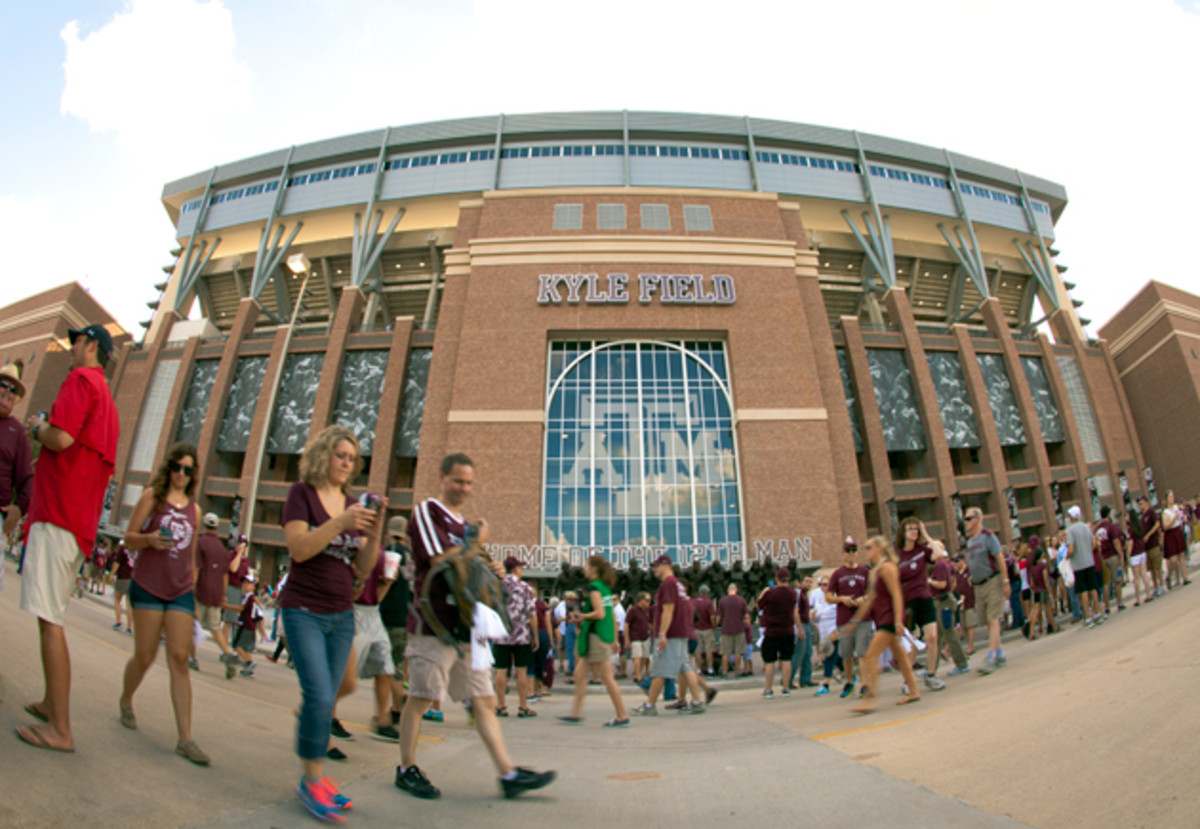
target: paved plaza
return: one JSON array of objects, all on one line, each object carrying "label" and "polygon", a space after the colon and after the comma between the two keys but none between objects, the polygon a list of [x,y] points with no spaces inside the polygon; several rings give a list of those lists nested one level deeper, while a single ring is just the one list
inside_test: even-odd
[{"label": "paved plaza", "polygon": [[[418,801],[392,788],[397,746],[373,740],[366,729],[371,704],[363,687],[338,711],[356,739],[339,743],[350,759],[325,766],[356,804],[349,825],[403,827],[629,824],[841,826],[1196,826],[1200,813],[1189,778],[1200,753],[1192,699],[1200,664],[1200,589],[1185,588],[1086,632],[1076,627],[1031,643],[1018,636],[1007,638],[1008,666],[992,675],[949,679],[949,689],[899,709],[890,704],[899,696],[899,675],[884,674],[878,713],[857,718],[836,694],[814,699],[809,691],[763,700],[760,679],[718,683],[722,693],[703,717],[682,717],[666,710],[621,732],[599,728],[612,712],[602,692],[589,696],[584,726],[569,727],[554,720],[568,709],[566,688],[538,705],[539,718],[502,721],[515,762],[560,772],[555,785],[516,801],[500,800],[494,772],[461,707],[448,704],[445,724],[425,723],[418,762],[444,794],[439,802]],[[316,825],[293,795],[299,767],[293,752],[294,714],[300,695],[293,672],[263,660],[255,678],[225,681],[212,643],[200,646],[201,672],[193,674],[195,741],[212,756],[212,767],[196,768],[174,754],[175,737],[162,658],[134,698],[140,730],[127,732],[116,719],[121,670],[133,647],[129,636],[113,631],[110,598],[73,600],[67,624],[73,666],[72,715],[78,752],[69,756],[20,745],[12,729],[30,720],[21,707],[42,693],[35,620],[17,609],[20,581],[6,561],[6,589],[0,593],[0,621],[5,633],[0,673],[0,827],[304,827]],[[623,682],[627,707],[641,701],[640,691]]]}]

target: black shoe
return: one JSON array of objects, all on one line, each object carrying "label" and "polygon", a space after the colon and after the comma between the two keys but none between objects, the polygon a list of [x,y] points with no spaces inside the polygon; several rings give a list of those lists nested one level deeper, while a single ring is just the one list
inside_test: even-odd
[{"label": "black shoe", "polygon": [[401,716],[401,712],[393,709],[390,711],[391,721],[393,726],[398,725],[400,721]]},{"label": "black shoe", "polygon": [[330,732],[332,736],[340,739],[349,740],[353,740],[353,735],[344,728],[338,719],[334,718],[331,722],[331,727]]},{"label": "black shoe", "polygon": [[713,688],[709,688],[706,692],[706,704],[711,704],[718,694],[719,693],[718,689]]},{"label": "black shoe", "polygon": [[553,782],[556,776],[555,771],[538,772],[518,767],[516,776],[512,780],[500,778],[500,785],[505,798],[513,798],[527,791],[532,791],[543,787]]},{"label": "black shoe", "polygon": [[395,786],[400,789],[422,799],[438,799],[441,793],[439,789],[432,785],[418,767],[412,766],[405,770],[398,766],[396,767]]},{"label": "black shoe", "polygon": [[333,760],[342,761],[347,759],[347,755],[335,746],[331,746],[327,751],[327,758]]},{"label": "black shoe", "polygon": [[397,729],[393,726],[389,724],[378,725],[373,722],[371,732],[373,737],[379,740],[395,743],[399,741],[399,734]]}]

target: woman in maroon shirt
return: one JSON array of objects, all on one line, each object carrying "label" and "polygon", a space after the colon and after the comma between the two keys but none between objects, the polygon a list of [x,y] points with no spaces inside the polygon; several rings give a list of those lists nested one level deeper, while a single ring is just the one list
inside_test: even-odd
[{"label": "woman in maroon shirt", "polygon": [[936,676],[940,653],[936,612],[928,579],[928,572],[933,563],[931,542],[921,521],[915,517],[909,517],[901,521],[896,538],[896,549],[904,603],[913,613],[913,626],[923,631],[928,667],[925,679],[926,687],[933,691],[939,691],[945,689],[945,683]]},{"label": "woman in maroon shirt", "polygon": [[195,551],[198,542],[199,506],[192,500],[198,476],[195,448],[179,442],[171,447],[135,507],[128,526],[124,542],[129,551],[140,551],[133,564],[129,595],[133,619],[135,652],[124,670],[124,683],[119,705],[121,724],[130,729],[138,728],[132,706],[133,696],[156,657],[160,638],[165,638],[170,676],[170,689],[178,736],[176,753],[199,765],[208,765],[209,758],[191,738],[191,692],[188,663],[194,620]]},{"label": "woman in maroon shirt", "polygon": [[351,802],[339,793],[334,782],[321,776],[328,747],[335,695],[348,664],[355,627],[352,605],[356,589],[361,587],[361,574],[371,574],[375,568],[386,514],[387,500],[381,498],[378,510],[369,508],[347,494],[350,485],[362,467],[356,436],[343,426],[331,425],[318,433],[305,450],[300,466],[301,480],[291,486],[282,514],[284,535],[291,559],[288,578],[280,594],[281,619],[303,695],[298,724],[297,751],[303,765],[297,792],[307,811],[322,820],[340,822]]},{"label": "woman in maroon shirt", "polygon": [[903,628],[904,606],[897,556],[883,536],[874,536],[867,541],[864,548],[871,571],[866,599],[849,624],[856,627],[870,613],[876,629],[867,652],[861,663],[864,698],[852,711],[863,714],[874,711],[877,688],[879,658],[885,649],[890,649],[894,659],[901,671],[909,692],[898,701],[897,706],[920,700],[914,673],[897,631]]}]

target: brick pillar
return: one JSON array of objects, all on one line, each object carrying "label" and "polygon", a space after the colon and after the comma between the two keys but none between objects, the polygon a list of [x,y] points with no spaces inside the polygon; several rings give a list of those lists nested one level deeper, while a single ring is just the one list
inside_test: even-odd
[{"label": "brick pillar", "polygon": [[885,438],[860,325],[856,318],[843,316],[841,322],[846,344],[846,353],[863,419],[863,434],[866,452],[870,463],[875,500],[879,516],[879,532],[888,538],[894,535],[896,528],[891,525],[890,516],[886,504],[894,495]]},{"label": "brick pillar", "polygon": [[378,493],[384,493],[388,491],[396,463],[395,444],[407,375],[411,338],[414,326],[413,316],[396,317],[393,327],[393,337],[389,349],[389,357],[380,399],[371,469],[368,481],[369,490]]},{"label": "brick pillar", "polygon": [[353,286],[346,286],[341,293],[331,327],[319,384],[320,393],[316,397],[310,423],[309,436],[314,435],[332,422],[332,417],[337,395],[347,344],[351,333],[357,328],[361,321],[364,299],[361,289]]},{"label": "brick pillar", "polygon": [[[848,535],[861,540],[865,538],[866,526],[862,503],[862,488],[859,478],[849,413],[846,406],[840,371],[829,323],[816,274],[815,255],[808,254],[811,258],[812,276],[798,276],[800,296],[811,335],[809,339],[821,392],[828,418],[828,437],[833,466],[837,508],[839,512],[842,536]],[[829,551],[818,551],[823,560],[830,564],[838,562],[840,545]],[[797,258],[797,271],[801,268],[801,259],[806,253],[800,252]]]},{"label": "brick pillar", "polygon": [[956,519],[952,499],[957,490],[953,464],[941,417],[935,388],[923,345],[907,295],[902,287],[890,288],[883,298],[891,321],[898,328],[905,346],[918,405],[922,415],[927,445],[927,457],[931,459],[938,490],[938,509],[944,528],[943,536],[947,549],[952,552],[957,551]]},{"label": "brick pillar", "polygon": [[989,331],[1000,343],[1018,408],[1027,436],[1027,447],[1033,450],[1033,465],[1037,476],[1036,501],[1042,508],[1044,521],[1048,523],[1054,513],[1054,504],[1050,487],[1052,476],[1041,427],[1020,359],[999,299],[992,297],[984,301],[982,314]]},{"label": "brick pillar", "polygon": [[[250,429],[238,492],[244,503],[244,510],[253,509],[257,506],[249,502],[255,478],[263,476],[263,463],[266,453],[264,438],[270,426],[273,407],[268,405],[271,389],[278,386],[282,379],[280,373],[287,356],[284,350],[288,335],[288,326],[282,325],[277,328],[264,372],[263,383]],[[258,524],[257,518],[253,524]]]},{"label": "brick pillar", "polygon": [[[1135,489],[1131,482],[1130,490],[1131,497],[1135,498],[1144,492],[1144,480],[1142,472],[1146,465],[1128,398],[1118,369],[1106,340],[1099,340],[1100,348],[1103,354],[1110,381],[1114,388],[1120,404],[1123,419],[1134,457],[1134,461],[1137,467],[1134,477],[1138,483]],[[1118,486],[1115,480],[1113,486]]]},{"label": "brick pillar", "polygon": [[[993,506],[999,506],[1001,496],[1008,485],[1008,477],[997,430],[987,394],[986,386],[979,368],[976,352],[965,324],[954,324],[951,329],[958,348],[963,372],[980,432],[981,442],[980,452],[985,472],[991,479],[994,499]],[[997,528],[998,535],[1006,543],[1013,542],[1011,525],[1007,518],[1007,503],[1004,512],[998,515]]]},{"label": "brick pillar", "polygon": [[261,310],[257,300],[247,297],[240,301],[233,324],[227,335],[197,446],[202,477],[200,491],[203,491],[203,484],[215,466],[216,456],[216,442],[227,397],[237,367],[239,347],[245,338],[253,329]]}]

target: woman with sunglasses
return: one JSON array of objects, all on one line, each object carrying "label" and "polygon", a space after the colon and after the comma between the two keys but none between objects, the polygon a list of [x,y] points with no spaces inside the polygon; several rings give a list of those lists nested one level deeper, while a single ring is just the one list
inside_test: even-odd
[{"label": "woman with sunglasses", "polygon": [[123,690],[119,701],[120,723],[128,729],[138,728],[132,705],[133,697],[148,670],[156,659],[160,638],[165,638],[170,676],[170,690],[178,735],[176,753],[199,765],[208,765],[209,757],[191,740],[191,692],[188,662],[194,619],[195,556],[200,518],[199,506],[192,500],[198,475],[195,447],[182,443],[172,445],[135,507],[128,526],[136,529],[125,532],[125,546],[132,551],[140,551],[135,560],[129,592],[133,620],[135,652],[125,667]]},{"label": "woman with sunglasses", "polygon": [[895,550],[897,554],[904,602],[913,613],[913,626],[921,630],[926,644],[927,669],[925,673],[925,686],[932,691],[940,691],[946,687],[944,682],[936,676],[940,651],[938,640],[937,618],[932,591],[929,581],[929,570],[933,565],[931,541],[921,520],[911,516],[902,520],[896,535]]},{"label": "woman with sunglasses", "polygon": [[860,667],[863,687],[866,692],[860,705],[851,710],[864,715],[873,711],[878,690],[879,657],[889,649],[902,674],[908,690],[896,704],[901,705],[917,701],[920,697],[911,664],[897,631],[903,628],[905,612],[898,558],[884,536],[874,536],[867,541],[864,548],[871,569],[868,590],[865,600],[847,626],[850,635],[869,614],[874,621],[875,631]]}]

